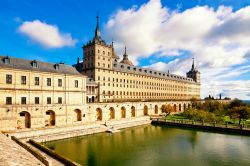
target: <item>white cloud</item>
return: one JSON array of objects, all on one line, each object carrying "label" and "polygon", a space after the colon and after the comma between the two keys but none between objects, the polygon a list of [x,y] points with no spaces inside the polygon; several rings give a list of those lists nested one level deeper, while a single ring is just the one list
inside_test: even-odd
[{"label": "white cloud", "polygon": [[57,26],[48,24],[39,20],[36,20],[32,21],[24,21],[18,29],[19,32],[25,35],[35,42],[38,43],[47,48],[60,48],[66,46],[74,46],[77,41],[76,39],[73,39],[69,33],[61,33],[58,28]]},{"label": "white cloud", "polygon": [[[230,89],[225,89],[230,86],[219,86],[225,84],[224,80],[227,74],[233,70],[229,78],[229,81],[237,72],[237,77],[246,72],[246,70],[241,69],[232,70],[236,67],[244,64],[249,60],[250,42],[250,7],[245,7],[234,12],[231,7],[220,6],[216,11],[213,7],[203,6],[198,6],[181,12],[177,10],[171,11],[166,7],[162,6],[161,0],[151,0],[139,7],[134,6],[125,10],[119,10],[111,16],[104,29],[107,38],[115,38],[117,51],[121,56],[123,46],[127,45],[129,56],[137,65],[139,59],[143,57],[152,57],[153,53],[161,56],[177,56],[177,58],[169,63],[159,62],[146,66],[159,70],[167,71],[168,69],[172,72],[184,75],[190,69],[191,63],[191,58],[195,57],[199,69],[202,75],[202,94],[207,95],[203,92],[208,92],[214,88],[216,92],[221,91],[225,92],[232,97],[240,97],[238,93],[233,96],[234,89],[238,89],[235,86],[243,87],[244,83],[232,81]],[[187,51],[192,56],[182,58],[180,51]],[[246,97],[247,89],[240,91],[242,93],[241,97]],[[223,77],[218,77],[217,74],[226,75]]]}]

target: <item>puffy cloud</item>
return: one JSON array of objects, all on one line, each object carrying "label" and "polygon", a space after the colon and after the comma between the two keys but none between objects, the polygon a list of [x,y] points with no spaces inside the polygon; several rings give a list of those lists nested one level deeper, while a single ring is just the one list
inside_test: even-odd
[{"label": "puffy cloud", "polygon": [[[123,45],[127,45],[129,56],[137,65],[141,58],[156,56],[154,62],[158,57],[177,56],[174,60],[167,63],[161,61],[145,66],[152,68],[165,71],[169,70],[174,73],[184,75],[190,69],[191,63],[191,58],[195,57],[197,66],[201,72],[202,80],[202,91],[203,97],[214,88],[216,92],[223,91],[232,97],[240,97],[238,93],[233,96],[232,92],[236,89],[235,85],[241,87],[244,86],[234,80],[231,84],[230,90],[226,88],[224,80],[226,76],[229,81],[235,75],[239,76],[247,71],[234,66],[238,66],[245,65],[249,58],[250,42],[250,7],[246,7],[233,11],[231,7],[221,6],[217,9],[206,6],[199,6],[185,10],[181,12],[177,10],[171,11],[166,7],[162,6],[161,0],[151,0],[140,6],[134,6],[125,10],[119,10],[110,17],[104,29],[107,38],[114,38],[116,42],[116,49],[118,54],[122,54]],[[246,97],[247,90],[243,88],[241,97]],[[182,56],[184,51],[188,56]],[[220,77],[217,75],[224,75],[224,77]],[[228,75],[231,71],[232,75]]]},{"label": "puffy cloud", "polygon": [[69,33],[61,33],[58,28],[58,27],[54,25],[50,25],[44,22],[42,22],[39,20],[35,20],[33,21],[26,21],[21,24],[21,25],[18,29],[19,32],[25,35],[35,42],[38,43],[47,48],[58,48],[66,46],[74,46],[77,41],[76,39],[73,39]]}]

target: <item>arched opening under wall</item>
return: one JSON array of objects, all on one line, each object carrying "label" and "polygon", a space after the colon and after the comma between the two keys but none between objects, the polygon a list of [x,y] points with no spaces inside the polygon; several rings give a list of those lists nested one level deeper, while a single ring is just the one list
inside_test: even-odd
[{"label": "arched opening under wall", "polygon": [[147,116],[148,114],[148,106],[146,104],[144,107],[144,111],[143,112],[144,116]]},{"label": "arched opening under wall", "polygon": [[81,110],[77,109],[74,110],[74,111],[76,114],[76,121],[82,121],[82,114]]},{"label": "arched opening under wall", "polygon": [[175,103],[174,105],[174,109],[175,113],[177,111],[177,107]]},{"label": "arched opening under wall", "polygon": [[154,113],[157,114],[158,114],[158,105],[155,105]]},{"label": "arched opening under wall", "polygon": [[31,128],[31,117],[30,113],[26,111],[23,111],[19,113],[19,119],[17,123],[18,123],[18,128]]},{"label": "arched opening under wall", "polygon": [[44,125],[49,126],[55,126],[56,125],[56,121],[55,112],[51,110],[47,110],[49,111],[46,111],[46,124]]},{"label": "arched opening under wall", "polygon": [[188,108],[191,108],[191,104],[188,104]]},{"label": "arched opening under wall", "polygon": [[179,104],[179,108],[178,111],[179,111],[183,110],[181,108],[181,104]]},{"label": "arched opening under wall", "polygon": [[110,112],[110,119],[115,119],[115,109],[112,107],[111,106],[109,110]]},{"label": "arched opening under wall", "polygon": [[186,109],[186,103],[184,103],[183,108],[184,106],[184,112]]},{"label": "arched opening under wall", "polygon": [[121,118],[126,118],[126,111],[125,107],[122,107],[121,110]]},{"label": "arched opening under wall", "polygon": [[102,109],[101,108],[97,108],[96,111],[96,120],[98,121],[102,121]]},{"label": "arched opening under wall", "polygon": [[131,108],[131,117],[135,117],[135,107],[133,105]]}]

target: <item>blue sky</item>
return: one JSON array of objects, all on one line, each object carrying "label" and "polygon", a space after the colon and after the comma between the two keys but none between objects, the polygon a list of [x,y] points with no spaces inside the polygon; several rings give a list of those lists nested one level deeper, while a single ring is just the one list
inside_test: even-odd
[{"label": "blue sky", "polygon": [[[143,0],[94,0],[90,1],[76,0],[45,0],[41,1],[29,0],[22,1],[18,0],[6,0],[0,2],[0,54],[29,59],[36,59],[55,63],[62,61],[68,64],[72,64],[76,62],[77,57],[82,57],[82,45],[93,37],[96,22],[95,17],[98,9],[100,17],[100,25],[103,38],[109,42],[114,38],[116,51],[121,56],[123,51],[124,45],[128,45],[128,54],[135,64],[160,70],[169,70],[174,73],[184,75],[191,65],[192,56],[196,58],[197,67],[200,69],[203,75],[202,80],[203,81],[202,92],[203,96],[209,93],[216,96],[220,93],[233,97],[237,97],[245,99],[250,98],[249,84],[250,80],[249,68],[250,49],[244,42],[248,41],[250,32],[246,29],[250,24],[249,8],[250,0]],[[237,42],[229,42],[233,40]]]}]

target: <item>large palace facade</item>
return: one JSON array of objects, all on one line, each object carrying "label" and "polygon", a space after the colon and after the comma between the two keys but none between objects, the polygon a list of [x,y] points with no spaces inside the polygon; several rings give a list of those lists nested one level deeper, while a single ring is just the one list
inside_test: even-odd
[{"label": "large palace facade", "polygon": [[0,56],[0,130],[17,130],[27,128],[37,128],[54,126],[77,125],[82,125],[86,123],[95,122],[99,121],[101,123],[118,120],[135,118],[150,115],[157,115],[161,113],[160,109],[163,104],[169,104],[173,106],[176,111],[182,111],[190,105],[190,99],[195,98],[200,99],[200,73],[195,69],[193,61],[191,70],[187,73],[187,77],[177,75],[167,72],[163,72],[134,66],[127,56],[126,47],[122,60],[116,55],[113,44],[109,45],[101,38],[97,19],[97,24],[94,37],[90,42],[83,46],[83,50],[84,54],[82,63],[78,58],[77,64],[70,66],[61,63],[55,64],[31,60],[27,60],[4,56]]}]

